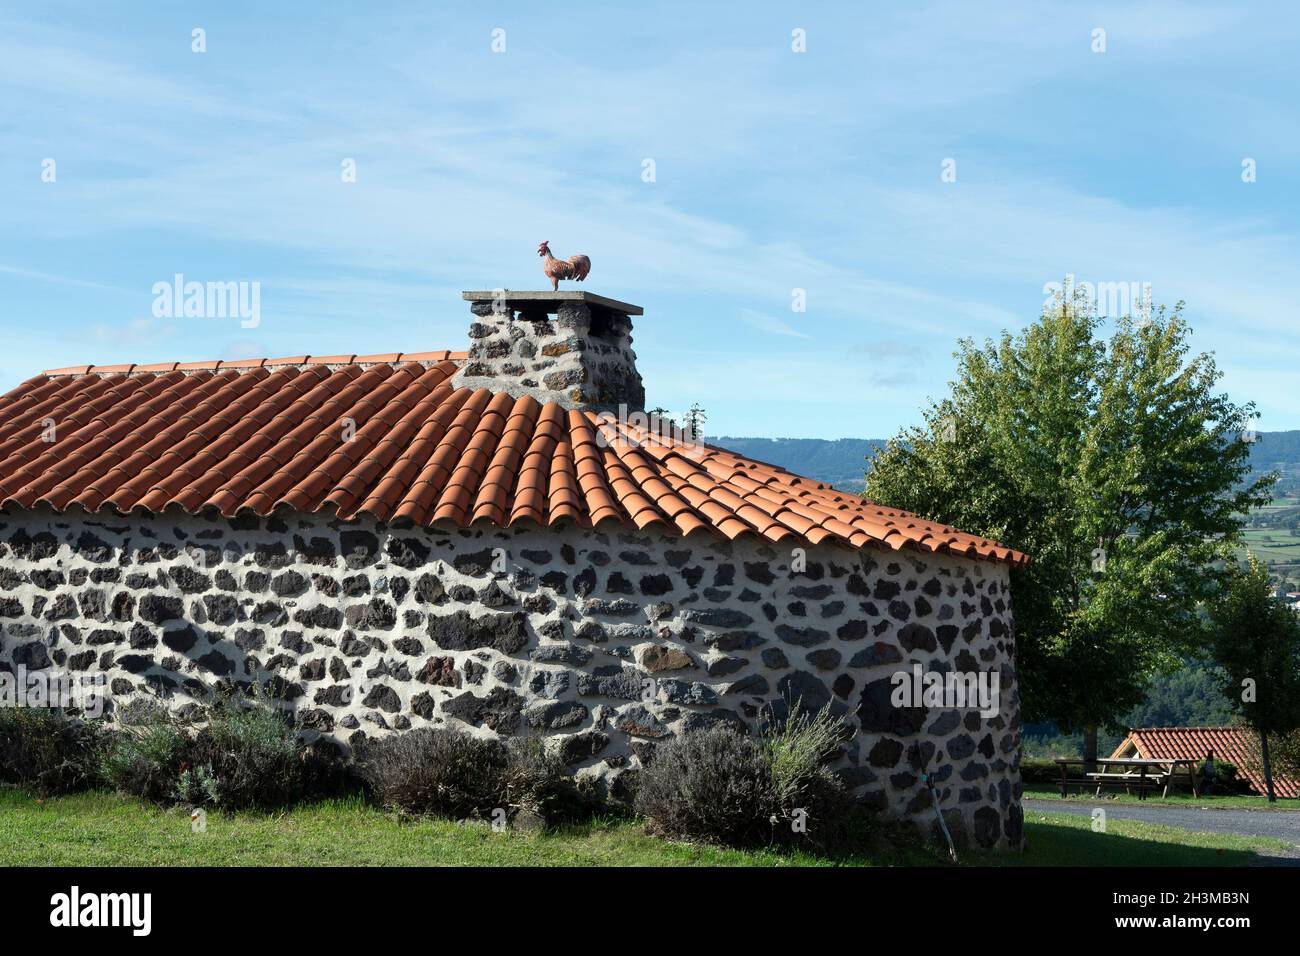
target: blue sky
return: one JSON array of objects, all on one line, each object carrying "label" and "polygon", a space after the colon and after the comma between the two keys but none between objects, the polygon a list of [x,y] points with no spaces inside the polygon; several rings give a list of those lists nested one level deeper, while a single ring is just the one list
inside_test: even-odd
[{"label": "blue sky", "polygon": [[[1293,294],[1300,286],[1299,12],[1291,3],[1059,3],[591,4],[556,4],[149,4],[6,4],[0,12],[0,307],[5,332],[0,387],[58,365],[464,348],[468,316],[460,289],[542,287],[536,243],[593,258],[587,289],[645,306],[634,335],[650,404],[677,410],[701,402],[712,434],[880,438],[917,419],[922,403],[946,390],[956,338],[983,338],[1034,319],[1053,280],[1150,283],[1157,304],[1186,300],[1196,348],[1216,352],[1232,397],[1259,403],[1262,430],[1300,428],[1300,342]],[[191,280],[261,282],[261,324],[250,330],[232,319],[154,318],[152,285],[179,273]],[[194,28],[206,31],[206,53],[191,51]],[[1257,182],[1242,182],[1244,158],[1256,161]],[[792,51],[792,30],[805,30],[807,52]],[[356,160],[356,183],[343,183],[343,160]],[[806,312],[792,310],[793,289],[806,289]],[[43,160],[55,159],[56,181],[42,182]],[[956,160],[956,181],[941,181],[946,159]],[[1094,29],[1105,30],[1105,53],[1094,52]],[[505,52],[491,49],[496,28],[504,30]]]}]

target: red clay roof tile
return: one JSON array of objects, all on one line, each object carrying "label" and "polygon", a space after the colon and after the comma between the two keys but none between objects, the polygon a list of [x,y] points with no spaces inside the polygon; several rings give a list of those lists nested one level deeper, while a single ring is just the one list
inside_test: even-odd
[{"label": "red clay roof tile", "polygon": [[685,535],[708,532],[732,538],[750,534],[771,542],[940,551],[1021,566],[1025,556],[983,539],[888,508],[733,453],[609,420],[607,416],[480,389],[453,388],[451,382],[466,352],[423,352],[63,368],[33,377],[0,398],[0,506],[136,510],[270,514],[278,508],[333,512],[345,520],[364,513],[386,521],[555,525],[566,520],[587,528],[609,520],[644,529],[655,525]]},{"label": "red clay roof tile", "polygon": [[[1209,751],[1213,751],[1216,760],[1230,762],[1258,794],[1266,794],[1266,787],[1257,754],[1259,747],[1257,735],[1243,727],[1164,727],[1133,729],[1110,756],[1118,758],[1135,750],[1139,757],[1149,759],[1182,759],[1203,760]],[[1279,797],[1300,798],[1300,781],[1274,773],[1274,792]]]}]

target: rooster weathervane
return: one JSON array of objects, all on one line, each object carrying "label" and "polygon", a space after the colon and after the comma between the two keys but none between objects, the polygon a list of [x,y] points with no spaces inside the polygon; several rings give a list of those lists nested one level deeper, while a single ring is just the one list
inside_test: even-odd
[{"label": "rooster weathervane", "polygon": [[555,258],[549,249],[549,241],[542,241],[538,248],[538,255],[544,257],[543,272],[552,282],[553,290],[558,292],[558,284],[560,280],[572,280],[581,283],[587,276],[591,267],[591,262],[588,256],[581,254],[576,254],[565,260]]}]

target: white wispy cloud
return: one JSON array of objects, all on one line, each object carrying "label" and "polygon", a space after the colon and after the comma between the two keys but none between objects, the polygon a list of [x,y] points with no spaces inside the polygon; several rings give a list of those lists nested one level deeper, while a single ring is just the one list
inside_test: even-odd
[{"label": "white wispy cloud", "polygon": [[785,321],[765,313],[748,308],[742,308],[738,310],[739,319],[747,324],[768,333],[804,339],[810,339],[809,335],[800,331]]},{"label": "white wispy cloud", "polygon": [[[503,12],[510,52],[491,56],[485,20],[404,7],[399,31],[373,12],[347,17],[348,48],[333,49],[281,22],[240,30],[213,14],[207,58],[184,53],[189,29],[176,24],[86,28],[9,20],[0,39],[0,86],[9,120],[0,157],[1,297],[85,337],[32,338],[0,365],[12,385],[22,355],[44,365],[253,354],[404,350],[461,346],[465,320],[460,288],[537,286],[536,241],[593,257],[592,289],[646,305],[635,345],[661,405],[684,408],[703,387],[735,432],[817,419],[816,434],[886,433],[913,417],[925,396],[943,389],[958,336],[984,337],[1033,319],[1045,284],[1070,271],[1083,280],[1151,282],[1158,301],[1188,300],[1199,347],[1218,350],[1235,398],[1258,398],[1268,414],[1298,424],[1289,298],[1300,276],[1296,226],[1269,204],[1287,159],[1300,154],[1284,101],[1266,86],[1233,88],[1221,75],[1251,64],[1251,45],[1284,46],[1298,34],[1294,16],[1263,25],[1239,11],[1154,1],[1090,5],[937,3],[868,9],[848,5],[807,12],[809,54],[789,53],[789,11],[760,3],[742,25],[728,13],[690,7],[692,30],[604,8],[559,26],[534,9]],[[265,322],[253,335],[209,322],[170,335],[138,325],[151,283],[179,271],[196,278],[261,280]],[[1116,98],[1128,91],[1177,104],[1190,95],[1215,111],[1189,119],[1129,110]],[[1250,187],[1234,178],[1243,149],[1259,152],[1268,178]],[[42,156],[59,158],[58,184],[40,184],[35,171]],[[1087,50],[1094,26],[1109,31],[1104,58]],[[956,156],[959,181],[941,185],[938,163]],[[1113,169],[1094,169],[1118,148],[1138,150]],[[1178,167],[1180,144],[1194,144],[1203,160]],[[808,312],[788,314],[793,289],[806,290]],[[357,160],[357,183],[341,181],[343,159]],[[656,181],[641,181],[643,159],[655,159]]]}]

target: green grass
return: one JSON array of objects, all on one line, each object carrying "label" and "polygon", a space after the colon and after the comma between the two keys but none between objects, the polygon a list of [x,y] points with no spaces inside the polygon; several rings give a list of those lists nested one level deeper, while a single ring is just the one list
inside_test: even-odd
[{"label": "green grass", "polygon": [[[883,843],[880,852],[832,859],[812,853],[771,850],[738,850],[670,842],[646,835],[639,823],[625,820],[603,820],[553,833],[519,832],[494,833],[487,825],[435,820],[402,820],[355,799],[318,803],[275,814],[208,814],[206,833],[191,834],[188,813],[179,809],[160,809],[120,795],[95,792],[38,801],[19,790],[0,788],[0,866],[63,865],[71,866],[236,865],[334,866],[341,865],[608,866],[710,866],[947,865],[937,848]],[[1245,865],[1258,861],[1255,851],[1286,846],[1279,841],[1219,834],[1202,834],[1132,821],[1111,821],[1108,834],[1092,833],[1088,818],[1030,811],[1026,816],[1027,851],[1023,854],[963,853],[962,865]]]},{"label": "green grass", "polygon": [[444,820],[403,820],[356,799],[317,803],[274,814],[209,812],[206,833],[192,834],[187,811],[146,806],[133,798],[107,793],[85,793],[38,802],[20,791],[0,789],[0,866],[26,865],[121,866],[181,865],[334,866],[396,865],[555,866],[801,866],[874,863],[865,857],[834,861],[811,854],[735,850],[670,842],[643,834],[639,824],[620,820],[603,820],[555,833],[517,832],[494,833],[488,824],[465,824]]},{"label": "green grass", "polygon": [[1140,801],[1137,795],[1109,790],[1104,790],[1100,797],[1089,793],[1078,793],[1072,788],[1069,797],[1061,798],[1059,786],[1037,785],[1026,785],[1024,792],[1025,797],[1058,800],[1064,802],[1100,805],[1110,802],[1158,807],[1163,805],[1199,809],[1243,809],[1270,812],[1300,812],[1300,799],[1280,799],[1271,805],[1265,796],[1252,795],[1222,795],[1207,797],[1193,797],[1189,792],[1173,792],[1166,798],[1160,797],[1159,793],[1149,794],[1145,801]]},{"label": "green grass", "polygon": [[1197,832],[1134,820],[1108,820],[1106,833],[1092,832],[1092,818],[1031,810],[1025,813],[1026,851],[1017,858],[985,856],[978,862],[988,865],[1107,867],[1185,866],[1248,866],[1259,862],[1258,851],[1295,849],[1283,841],[1268,838]]}]

